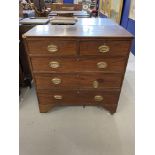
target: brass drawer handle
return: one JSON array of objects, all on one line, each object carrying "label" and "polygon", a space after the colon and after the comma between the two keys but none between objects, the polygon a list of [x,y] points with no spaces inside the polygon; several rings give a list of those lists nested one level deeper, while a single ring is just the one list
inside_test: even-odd
[{"label": "brass drawer handle", "polygon": [[61,83],[61,79],[59,78],[54,78],[51,80],[53,84],[57,84],[56,85]]},{"label": "brass drawer handle", "polygon": [[99,87],[99,83],[96,79],[94,82],[93,80],[93,88],[98,88]]},{"label": "brass drawer handle", "polygon": [[51,61],[49,64],[50,67],[52,68],[56,68],[60,67],[60,66],[59,62],[55,61]]},{"label": "brass drawer handle", "polygon": [[101,69],[107,68],[108,64],[105,62],[98,62],[97,65],[98,68]]},{"label": "brass drawer handle", "polygon": [[54,98],[58,100],[61,100],[63,98],[62,95],[54,95]]},{"label": "brass drawer handle", "polygon": [[98,47],[99,52],[104,53],[108,52],[110,49],[110,47],[106,45],[102,45]]},{"label": "brass drawer handle", "polygon": [[99,101],[98,102],[103,100],[103,96],[99,95],[96,95],[94,98],[95,101]]},{"label": "brass drawer handle", "polygon": [[52,44],[47,46],[47,50],[51,53],[54,53],[58,51],[58,47],[55,45]]}]

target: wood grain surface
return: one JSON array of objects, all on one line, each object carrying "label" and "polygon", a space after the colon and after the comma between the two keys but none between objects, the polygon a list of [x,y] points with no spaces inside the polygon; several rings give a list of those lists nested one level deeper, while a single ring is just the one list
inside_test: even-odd
[{"label": "wood grain surface", "polygon": [[[90,105],[101,106],[108,110],[112,113],[116,112],[122,85],[130,51],[131,43],[133,36],[122,27],[108,19],[86,19],[82,19],[79,23],[79,25],[52,25],[36,26],[23,35],[28,54],[36,88],[38,99],[40,112],[47,112],[55,106],[65,105]],[[55,51],[51,53],[50,48]]]}]

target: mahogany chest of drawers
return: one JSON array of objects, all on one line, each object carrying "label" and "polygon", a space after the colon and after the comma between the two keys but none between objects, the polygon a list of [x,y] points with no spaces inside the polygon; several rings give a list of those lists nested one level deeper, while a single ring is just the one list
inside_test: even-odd
[{"label": "mahogany chest of drawers", "polygon": [[33,28],[23,35],[31,69],[35,83],[40,112],[48,112],[53,106],[68,105],[80,105],[101,106],[108,110],[112,113],[116,112],[118,102],[124,76],[129,55],[132,38],[132,35],[120,26],[116,24],[106,24],[102,26],[98,25],[78,25],[80,26],[73,25],[42,25]]}]

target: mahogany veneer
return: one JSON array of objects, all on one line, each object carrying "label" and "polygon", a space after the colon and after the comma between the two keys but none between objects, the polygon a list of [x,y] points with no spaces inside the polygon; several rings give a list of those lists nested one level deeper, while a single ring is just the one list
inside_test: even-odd
[{"label": "mahogany veneer", "polygon": [[36,87],[39,104],[40,112],[48,112],[53,106],[68,105],[89,105],[102,106],[112,113],[116,112],[118,102],[126,67],[130,50],[132,35],[120,26],[114,23],[108,25],[104,18],[102,26],[93,23],[93,25],[69,25],[51,25],[37,26],[26,33],[23,37],[24,38],[28,56]]}]

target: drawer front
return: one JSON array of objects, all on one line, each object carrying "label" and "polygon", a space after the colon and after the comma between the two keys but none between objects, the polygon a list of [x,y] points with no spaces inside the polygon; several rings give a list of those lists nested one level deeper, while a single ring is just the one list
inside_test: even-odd
[{"label": "drawer front", "polygon": [[70,88],[79,89],[77,88],[85,89],[83,88],[91,89],[110,88],[120,88],[121,84],[122,76],[121,74],[94,74],[88,73],[90,74],[76,74],[72,75],[64,74],[49,74],[35,75],[35,79],[37,87],[37,89],[52,89],[59,88],[57,89],[66,88]]},{"label": "drawer front", "polygon": [[103,56],[107,55],[111,56],[114,55],[114,56],[118,55],[122,55],[124,56],[128,54],[129,52],[130,45],[130,41],[103,41],[96,40],[92,41],[84,41],[80,42],[80,55],[105,55]]},{"label": "drawer front", "polygon": [[31,57],[33,71],[38,72],[57,73],[55,72],[64,73],[73,72],[71,73],[80,72],[97,72],[116,73],[121,73],[124,71],[125,63],[125,58],[121,57],[113,58],[106,58],[102,59],[96,58],[92,59],[79,59],[69,58],[59,59],[42,57]]},{"label": "drawer front", "polygon": [[48,39],[50,40],[44,39],[46,40],[38,40],[28,41],[28,46],[30,55],[31,54],[50,54],[54,56],[54,55],[58,56],[59,55],[76,55],[76,51],[77,49],[76,45],[76,41],[61,41],[57,40],[59,41],[52,40]]},{"label": "drawer front", "polygon": [[61,91],[51,91],[53,92],[45,93],[38,93],[39,104],[50,104],[57,105],[55,104],[62,105],[101,105],[105,104],[109,105],[113,104],[117,104],[119,96],[119,92],[113,91],[114,92],[96,91]]}]

